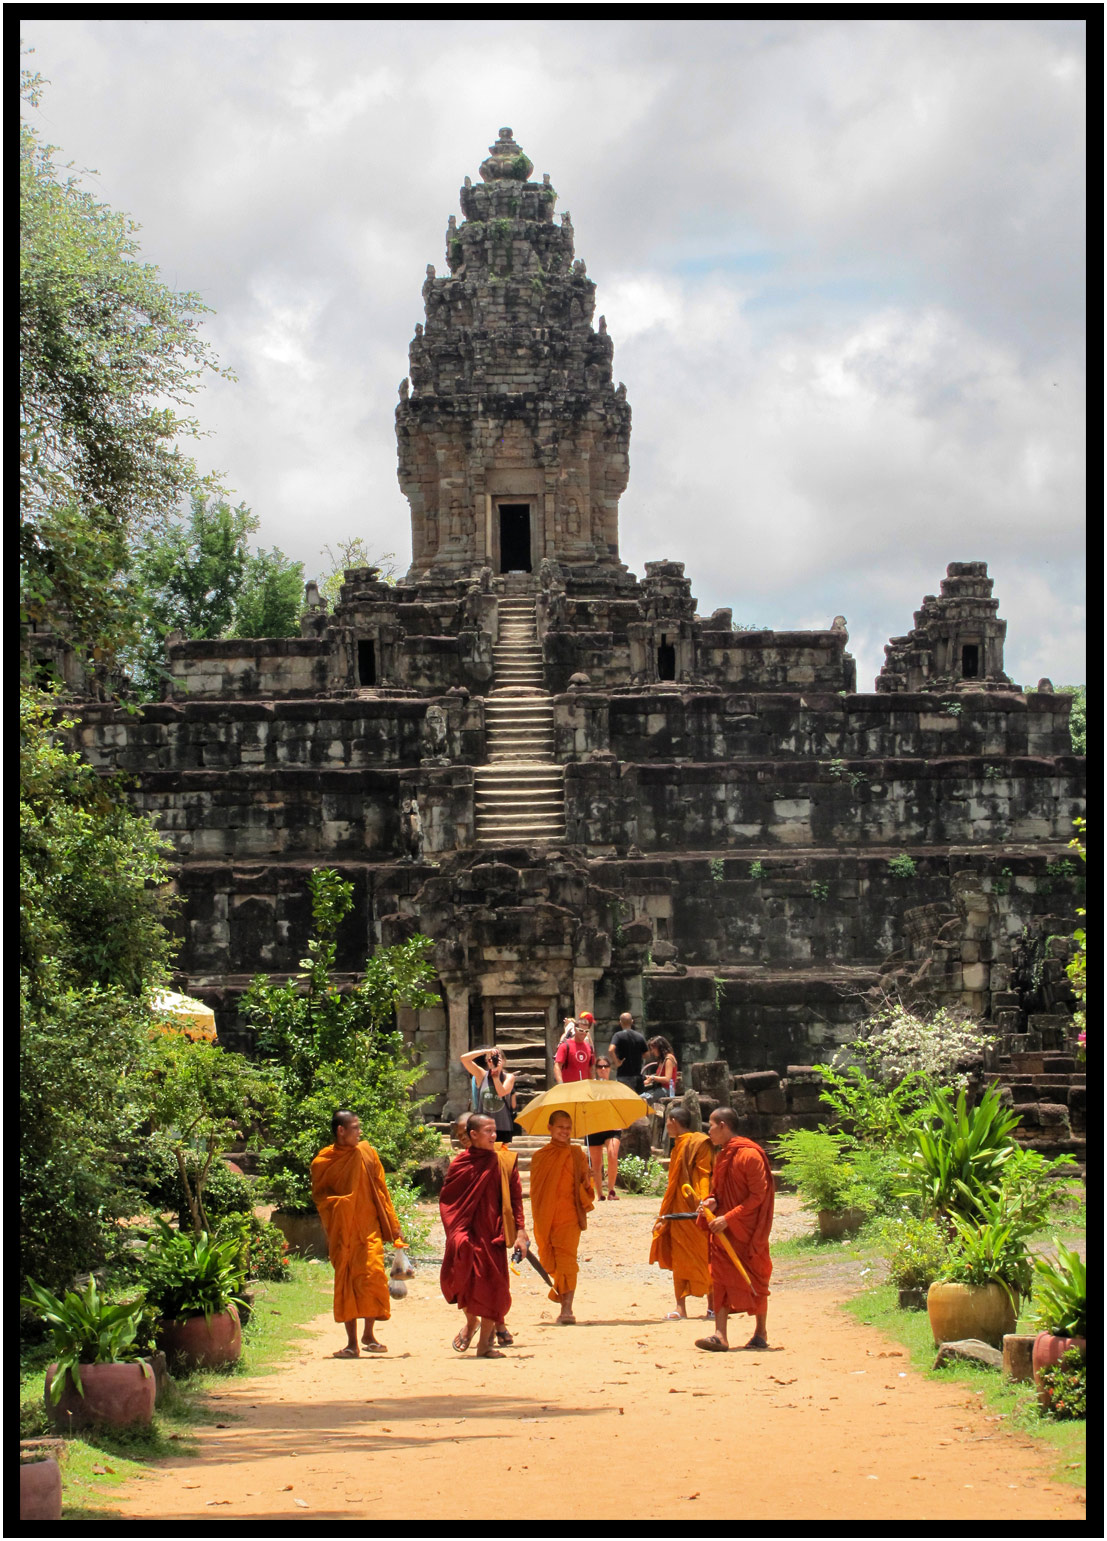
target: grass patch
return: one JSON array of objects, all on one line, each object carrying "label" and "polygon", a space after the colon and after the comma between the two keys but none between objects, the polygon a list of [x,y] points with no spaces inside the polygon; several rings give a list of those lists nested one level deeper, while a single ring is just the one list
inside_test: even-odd
[{"label": "grass patch", "polygon": [[[934,1380],[968,1385],[993,1415],[1005,1419],[1008,1428],[1029,1434],[1049,1446],[1055,1462],[1054,1480],[1086,1487],[1086,1425],[1083,1420],[1057,1421],[1040,1416],[1033,1387],[1004,1380],[999,1373],[977,1365],[961,1364],[936,1370],[931,1369],[936,1352],[926,1311],[902,1311],[898,1306],[896,1289],[889,1284],[867,1289],[841,1304],[841,1308],[900,1343],[908,1350],[912,1366]],[[1034,1331],[1030,1308],[1024,1307],[1017,1328],[1022,1332]]]},{"label": "grass patch", "polygon": [[[293,1257],[289,1281],[257,1284],[253,1315],[243,1332],[243,1354],[237,1365],[222,1371],[200,1371],[178,1378],[159,1403],[150,1427],[135,1432],[112,1429],[89,1429],[67,1439],[66,1457],[62,1465],[64,1519],[105,1519],[125,1516],[110,1506],[111,1489],[142,1474],[150,1461],[188,1458],[196,1454],[195,1432],[203,1425],[233,1419],[235,1415],[212,1405],[209,1395],[225,1390],[228,1381],[245,1376],[273,1373],[290,1348],[307,1335],[303,1326],[326,1310],[332,1300],[332,1276],[329,1264]],[[48,1433],[43,1397],[45,1369],[54,1357],[49,1346],[41,1343],[21,1353],[20,1436],[28,1437]]]}]

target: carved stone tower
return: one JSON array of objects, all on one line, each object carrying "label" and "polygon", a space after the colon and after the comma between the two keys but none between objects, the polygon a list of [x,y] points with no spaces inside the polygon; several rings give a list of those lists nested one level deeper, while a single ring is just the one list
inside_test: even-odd
[{"label": "carved stone tower", "polygon": [[578,576],[618,569],[618,501],[627,484],[630,413],[623,386],[612,386],[612,345],[602,316],[592,329],[595,286],[574,254],[572,224],[567,211],[554,223],[555,192],[547,175],[541,185],[528,180],[534,167],[505,127],[480,168],[481,186],[466,179],[460,197],[464,221],[448,220],[446,256],[450,274],[439,278],[429,265],[423,291],[425,318],[410,346],[410,384],[402,382],[396,416],[400,486],[411,504],[413,559],[408,581],[433,583],[473,577],[485,566],[495,573],[536,571],[545,559]]}]

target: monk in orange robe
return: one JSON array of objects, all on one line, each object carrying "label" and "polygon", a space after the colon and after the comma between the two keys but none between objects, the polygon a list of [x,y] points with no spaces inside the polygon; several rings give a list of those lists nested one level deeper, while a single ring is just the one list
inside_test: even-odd
[{"label": "monk in orange robe", "polygon": [[[688,1296],[707,1296],[709,1313],[711,1309],[711,1284],[708,1235],[691,1219],[669,1220],[660,1217],[654,1228],[649,1261],[672,1271],[676,1309],[668,1313],[667,1320],[687,1318],[686,1300]],[[710,1193],[714,1150],[708,1135],[691,1130],[691,1114],[682,1105],[673,1103],[668,1112],[666,1126],[671,1143],[668,1183],[661,1205],[661,1215],[692,1210]],[[695,1197],[691,1198],[682,1191],[686,1185],[693,1189]]]},{"label": "monk in orange robe", "polygon": [[466,1324],[452,1342],[458,1353],[466,1350],[480,1320],[477,1357],[504,1357],[492,1342],[497,1322],[503,1321],[511,1305],[507,1256],[508,1236],[525,1250],[528,1245],[519,1176],[513,1162],[509,1172],[496,1156],[496,1124],[489,1115],[470,1114],[466,1124],[469,1144],[451,1163],[440,1194],[440,1212],[447,1239],[439,1278],[443,1296],[465,1312]]},{"label": "monk in orange robe", "polygon": [[[768,1245],[773,1220],[774,1184],[768,1157],[759,1145],[738,1135],[739,1116],[732,1108],[719,1108],[709,1116],[708,1134],[716,1153],[710,1194],[701,1202],[697,1223],[709,1233],[709,1257],[716,1322],[715,1334],[696,1341],[696,1346],[707,1351],[728,1351],[727,1322],[732,1310],[755,1316],[755,1333],[743,1347],[751,1350],[767,1349],[767,1306],[772,1265]],[[747,1279],[736,1266],[720,1239],[724,1236],[743,1266]]]},{"label": "monk in orange robe", "polygon": [[376,1151],[361,1138],[360,1119],[349,1111],[337,1111],[332,1120],[333,1144],[321,1150],[311,1164],[312,1195],[326,1232],[334,1277],[334,1319],[345,1324],[348,1342],[334,1357],[358,1358],[357,1319],[364,1319],[362,1345],[368,1353],[385,1353],[387,1347],[375,1338],[374,1322],[390,1318],[390,1302],[383,1250],[385,1241],[402,1247],[401,1229],[386,1186],[383,1168]]},{"label": "monk in orange robe", "polygon": [[560,1304],[558,1323],[575,1324],[572,1308],[578,1274],[577,1253],[581,1234],[587,1225],[586,1214],[594,1207],[595,1195],[587,1157],[581,1148],[571,1144],[572,1122],[568,1113],[556,1111],[549,1118],[550,1143],[536,1151],[531,1161],[530,1188],[533,1229],[540,1261],[554,1282],[549,1297]]}]

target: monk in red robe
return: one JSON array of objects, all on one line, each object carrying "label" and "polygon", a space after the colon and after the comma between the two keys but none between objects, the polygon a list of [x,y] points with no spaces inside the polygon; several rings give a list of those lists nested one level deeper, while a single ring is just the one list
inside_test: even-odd
[{"label": "monk in red robe", "polygon": [[509,1172],[496,1156],[496,1124],[489,1115],[471,1114],[466,1124],[470,1145],[451,1162],[440,1195],[440,1213],[447,1237],[440,1278],[443,1296],[465,1313],[466,1323],[452,1341],[456,1351],[465,1352],[480,1321],[477,1357],[504,1357],[492,1342],[497,1322],[503,1322],[511,1306],[507,1249],[514,1241],[525,1250],[528,1243],[518,1171],[513,1162]]},{"label": "monk in red robe", "polygon": [[322,1149],[311,1164],[312,1195],[327,1235],[330,1259],[334,1270],[334,1319],[345,1324],[348,1342],[334,1357],[358,1358],[357,1319],[364,1319],[362,1345],[367,1353],[385,1353],[387,1347],[375,1338],[374,1323],[390,1318],[390,1300],[384,1262],[384,1242],[403,1247],[400,1226],[385,1183],[383,1167],[375,1150],[361,1138],[360,1119],[350,1111],[338,1111],[332,1119],[333,1144]]},{"label": "monk in red robe", "polygon": [[[710,1115],[708,1134],[716,1153],[710,1194],[700,1203],[697,1224],[709,1232],[709,1262],[717,1329],[712,1336],[696,1340],[696,1347],[709,1351],[728,1351],[727,1323],[730,1312],[743,1312],[755,1316],[755,1333],[743,1347],[751,1350],[767,1349],[767,1306],[772,1268],[768,1243],[773,1221],[774,1185],[768,1157],[759,1145],[738,1135],[739,1117],[732,1108],[719,1108]],[[723,1236],[739,1260],[747,1277],[736,1266],[722,1241]]]},{"label": "monk in red robe", "polygon": [[[517,1160],[515,1152],[498,1140],[494,1150],[501,1167],[501,1183],[507,1185],[508,1201],[504,1209],[505,1241],[509,1250],[514,1246],[516,1235],[515,1220],[510,1201],[510,1188],[511,1176]],[[453,1129],[453,1136],[462,1152],[471,1146],[467,1127],[469,1115],[465,1114],[456,1120]],[[514,1344],[514,1338],[503,1319],[498,1319],[495,1328],[495,1342],[502,1347]],[[462,1346],[468,1347],[467,1336]]]}]

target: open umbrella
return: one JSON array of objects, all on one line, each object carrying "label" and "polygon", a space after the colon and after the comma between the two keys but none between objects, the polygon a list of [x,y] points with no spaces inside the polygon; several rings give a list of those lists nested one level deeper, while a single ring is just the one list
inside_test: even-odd
[{"label": "open umbrella", "polygon": [[202,1002],[177,992],[157,991],[150,1005],[162,1031],[178,1033],[194,1041],[214,1041],[216,1037],[216,1021],[214,1012]]},{"label": "open umbrella", "polygon": [[554,1086],[536,1096],[516,1117],[516,1122],[528,1133],[545,1134],[551,1113],[563,1110],[572,1120],[574,1137],[579,1138],[611,1129],[623,1129],[650,1112],[649,1106],[644,1099],[623,1083],[608,1081],[579,1081]]}]

